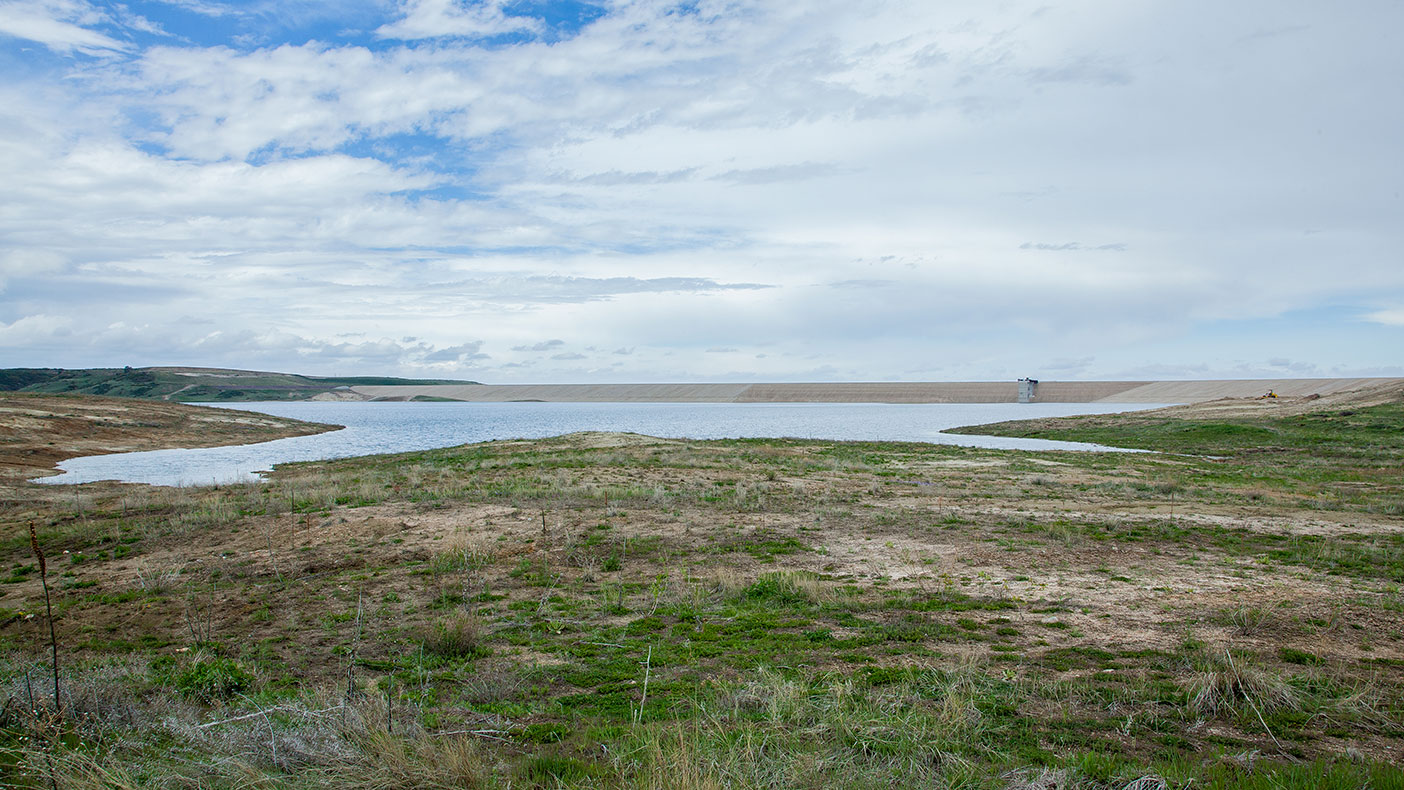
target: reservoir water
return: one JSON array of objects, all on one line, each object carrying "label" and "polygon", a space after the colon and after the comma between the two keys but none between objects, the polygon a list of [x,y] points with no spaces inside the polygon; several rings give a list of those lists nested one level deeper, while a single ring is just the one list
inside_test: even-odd
[{"label": "reservoir water", "polygon": [[785,437],[834,440],[907,441],[1017,450],[1107,450],[1101,446],[1071,442],[944,434],[950,428],[1007,420],[1144,410],[1166,404],[1068,403],[1022,404],[858,404],[800,403],[782,404],[686,403],[461,403],[270,402],[230,404],[226,407],[345,426],[343,430],[247,445],[115,454],[69,459],[58,466],[65,473],[38,481],[59,484],[112,480],[160,485],[199,485],[250,480],[279,463],[430,449],[491,440],[550,437],[579,431],[621,431],[660,437],[705,439]]}]

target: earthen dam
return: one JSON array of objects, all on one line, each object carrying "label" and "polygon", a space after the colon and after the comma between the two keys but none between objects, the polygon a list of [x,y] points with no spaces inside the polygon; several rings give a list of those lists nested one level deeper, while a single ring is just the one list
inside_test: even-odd
[{"label": "earthen dam", "polygon": [[[658,402],[703,403],[1008,403],[1019,402],[1019,381],[991,382],[731,383],[560,384],[380,386],[356,386],[347,394],[357,399],[387,401],[435,399],[475,402]],[[1125,403],[1189,403],[1228,398],[1255,398],[1271,392],[1281,397],[1304,397],[1371,388],[1404,385],[1402,378],[1286,378],[1179,381],[1039,381],[1032,401],[1072,403],[1114,402]]]}]

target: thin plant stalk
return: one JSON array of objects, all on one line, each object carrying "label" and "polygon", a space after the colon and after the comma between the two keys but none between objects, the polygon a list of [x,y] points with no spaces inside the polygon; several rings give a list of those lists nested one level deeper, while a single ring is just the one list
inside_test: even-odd
[{"label": "thin plant stalk", "polygon": [[47,581],[46,559],[38,540],[36,529],[32,521],[29,525],[30,542],[32,551],[38,563],[45,601],[46,611],[46,619],[48,623],[52,661],[54,705],[56,714],[61,711],[58,653],[56,633],[52,611],[50,590]]}]

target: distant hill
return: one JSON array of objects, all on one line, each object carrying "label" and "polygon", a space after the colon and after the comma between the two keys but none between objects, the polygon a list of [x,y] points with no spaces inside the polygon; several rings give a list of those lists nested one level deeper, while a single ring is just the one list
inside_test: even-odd
[{"label": "distant hill", "polygon": [[344,377],[317,377],[280,373],[210,368],[178,367],[127,368],[104,369],[0,368],[0,391],[88,394],[189,402],[215,402],[305,400],[351,386],[414,386],[475,384],[471,381],[362,376]]}]

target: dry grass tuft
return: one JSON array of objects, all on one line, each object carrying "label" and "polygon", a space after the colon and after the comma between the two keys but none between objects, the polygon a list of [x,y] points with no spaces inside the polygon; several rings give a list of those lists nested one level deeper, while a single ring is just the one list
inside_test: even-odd
[{"label": "dry grass tuft", "polygon": [[31,779],[36,787],[58,786],[70,790],[142,790],[149,787],[147,783],[134,776],[122,766],[110,764],[82,751],[52,748],[48,745],[34,742],[23,752],[21,764],[27,768],[22,772]]},{"label": "dry grass tuft", "polygon": [[139,569],[134,575],[134,586],[151,595],[163,595],[175,589],[180,585],[182,570],[178,568],[151,568],[147,569]]},{"label": "dry grass tuft", "polygon": [[463,534],[457,534],[445,540],[441,550],[435,553],[431,560],[430,567],[435,573],[444,573],[474,570],[491,565],[495,560],[492,551],[482,545],[480,541]]},{"label": "dry grass tuft", "polygon": [[1278,601],[1258,606],[1239,606],[1227,611],[1227,620],[1239,635],[1248,636],[1258,634],[1275,626],[1279,618],[1275,613],[1282,603]]},{"label": "dry grass tuft", "polygon": [[355,740],[361,755],[359,763],[353,770],[338,770],[332,786],[354,790],[442,790],[488,787],[492,778],[492,762],[479,743],[470,738],[458,736],[403,738],[380,731],[365,731]]},{"label": "dry grass tuft", "polygon": [[705,768],[694,746],[681,730],[677,730],[673,739],[660,734],[649,742],[644,766],[638,778],[638,787],[642,790],[722,790],[726,785],[714,776]]},{"label": "dry grass tuft", "polygon": [[802,600],[815,605],[822,605],[834,601],[838,597],[832,586],[819,578],[817,574],[806,571],[787,569],[761,574],[754,585],[746,589],[753,593],[761,589],[786,598]]},{"label": "dry grass tuft", "polygon": [[1281,676],[1247,663],[1242,659],[1235,660],[1226,654],[1223,660],[1214,659],[1190,681],[1190,708],[1199,715],[1213,715],[1223,711],[1240,710],[1243,702],[1263,713],[1279,710],[1301,710],[1301,700],[1296,690]]},{"label": "dry grass tuft", "polygon": [[456,612],[441,619],[430,626],[423,638],[423,645],[426,652],[449,658],[463,658],[478,654],[482,649],[482,642],[484,635],[484,628],[480,618],[465,612]]}]

